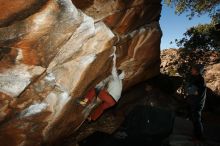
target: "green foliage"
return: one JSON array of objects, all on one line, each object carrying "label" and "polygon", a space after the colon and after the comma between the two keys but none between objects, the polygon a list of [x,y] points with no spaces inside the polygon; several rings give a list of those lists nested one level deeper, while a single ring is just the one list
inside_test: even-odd
[{"label": "green foliage", "polygon": [[196,15],[199,16],[203,14],[207,13],[212,17],[214,16],[219,19],[220,12],[219,9],[220,4],[220,0],[165,0],[165,3],[169,5],[174,6],[176,8],[176,12],[177,14],[181,14],[185,12],[189,12],[188,16],[189,16],[190,19],[194,16]]},{"label": "green foliage", "polygon": [[204,50],[198,49],[190,50],[182,48],[178,50],[179,57],[178,60],[177,68],[178,72],[181,76],[187,76],[190,72],[190,68],[195,64],[202,64],[206,66],[213,64],[219,63],[220,61],[220,51],[212,50]]},{"label": "green foliage", "polygon": [[[193,64],[199,63],[204,64],[204,65],[210,61],[210,57],[213,57],[213,53],[212,51],[215,50],[214,52],[220,52],[220,30],[216,28],[216,24],[220,25],[220,0],[165,0],[165,3],[169,5],[170,6],[174,6],[177,14],[187,13],[189,18],[190,19],[191,19],[195,16],[200,16],[204,14],[208,14],[212,18],[212,22],[209,23],[211,24],[201,24],[190,28],[184,33],[184,37],[183,38],[178,40],[176,39],[175,41],[178,47],[182,48],[180,50],[179,48],[180,57],[178,61],[178,72],[185,77],[188,72],[189,74],[190,66]],[[219,62],[220,60],[216,60],[216,62]]]},{"label": "green foliage", "polygon": [[201,49],[206,50],[204,49],[211,50],[220,50],[220,34],[219,30],[216,30],[215,25],[220,23],[220,0],[165,0],[165,3],[171,6],[174,6],[177,14],[181,14],[185,12],[188,12],[188,16],[191,20],[193,16],[200,16],[204,14],[208,13],[211,18],[212,18],[212,22],[209,24],[205,24],[192,27],[185,32],[183,38],[175,41],[178,47],[190,49]]},{"label": "green foliage", "polygon": [[183,38],[179,40],[175,40],[178,47],[183,48],[189,49],[190,50],[195,49],[212,50],[220,50],[220,31],[216,30],[215,25],[211,23],[212,24],[204,24],[202,25],[200,24],[196,26],[192,27],[185,32]]}]

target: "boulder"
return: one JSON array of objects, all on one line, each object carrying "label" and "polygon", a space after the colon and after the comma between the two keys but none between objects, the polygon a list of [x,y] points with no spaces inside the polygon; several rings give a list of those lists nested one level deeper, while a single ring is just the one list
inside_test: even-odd
[{"label": "boulder", "polygon": [[206,68],[205,78],[207,87],[209,88],[219,96],[220,96],[220,63],[212,65],[211,65]]},{"label": "boulder", "polygon": [[[88,90],[94,87],[101,81],[110,75],[113,68],[121,69],[125,74],[123,82],[123,89],[126,90],[138,83],[158,75],[160,70],[160,41],[162,33],[159,24],[159,20],[161,9],[160,0],[152,2],[148,0],[110,0],[108,1],[98,0],[28,0],[30,1],[20,0],[8,1],[0,0],[0,6],[1,10],[0,17],[0,145],[9,146],[26,146],[53,145],[63,138],[72,134],[80,127],[95,105],[84,108],[76,102],[85,95]],[[114,65],[114,54],[117,58],[115,67]]]}]

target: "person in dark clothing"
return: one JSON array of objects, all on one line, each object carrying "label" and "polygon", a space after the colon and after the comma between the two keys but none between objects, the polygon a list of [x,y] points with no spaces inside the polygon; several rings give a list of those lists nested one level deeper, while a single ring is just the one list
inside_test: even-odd
[{"label": "person in dark clothing", "polygon": [[193,123],[194,128],[194,132],[195,138],[199,140],[203,139],[203,125],[201,119],[202,110],[203,110],[205,104],[206,96],[206,87],[204,79],[202,75],[203,66],[199,64],[195,65],[194,65],[191,70],[191,74],[187,88],[187,98],[190,105],[191,115],[191,119]]}]

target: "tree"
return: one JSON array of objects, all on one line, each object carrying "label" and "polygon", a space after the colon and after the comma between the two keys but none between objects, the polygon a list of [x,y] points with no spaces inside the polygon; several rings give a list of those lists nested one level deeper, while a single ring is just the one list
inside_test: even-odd
[{"label": "tree", "polygon": [[184,37],[182,39],[176,40],[175,41],[178,47],[190,49],[201,49],[206,50],[204,49],[211,50],[220,50],[220,38],[219,40],[220,33],[219,29],[216,28],[216,24],[220,25],[220,0],[165,0],[165,3],[171,6],[174,6],[177,14],[188,13],[188,17],[191,19],[195,16],[200,16],[208,13],[211,18],[212,18],[212,22],[209,24],[198,25],[190,28],[184,33]]},{"label": "tree", "polygon": [[220,19],[219,20],[220,16],[220,0],[165,0],[165,3],[176,8],[176,12],[177,14],[181,14],[185,12],[186,12],[190,13],[188,15],[190,19],[194,16],[196,15],[199,16],[204,14],[207,13],[211,16],[209,17],[216,18],[212,20],[219,21]]},{"label": "tree", "polygon": [[197,49],[210,50],[220,50],[220,41],[219,37],[220,35],[220,31],[216,29],[215,25],[211,23],[212,24],[200,24],[196,26],[192,27],[185,32],[183,38],[175,41],[178,47],[183,48],[185,48],[189,50]]}]

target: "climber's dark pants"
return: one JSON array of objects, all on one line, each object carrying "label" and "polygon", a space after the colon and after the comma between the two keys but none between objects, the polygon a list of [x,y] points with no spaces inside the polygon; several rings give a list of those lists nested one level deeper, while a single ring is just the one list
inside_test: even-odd
[{"label": "climber's dark pants", "polygon": [[202,116],[201,118],[202,114],[202,111],[204,107],[205,103],[205,100],[206,96],[190,96],[189,95],[188,100],[190,107],[190,115],[191,115],[190,117],[193,124],[194,130],[194,134],[197,139],[201,139],[203,138],[203,134],[204,130],[203,131]]},{"label": "climber's dark pants", "polygon": [[203,125],[201,119],[201,112],[203,111],[199,110],[192,110],[191,113],[191,119],[193,124],[194,130],[194,134],[196,138],[201,139],[203,136]]}]

